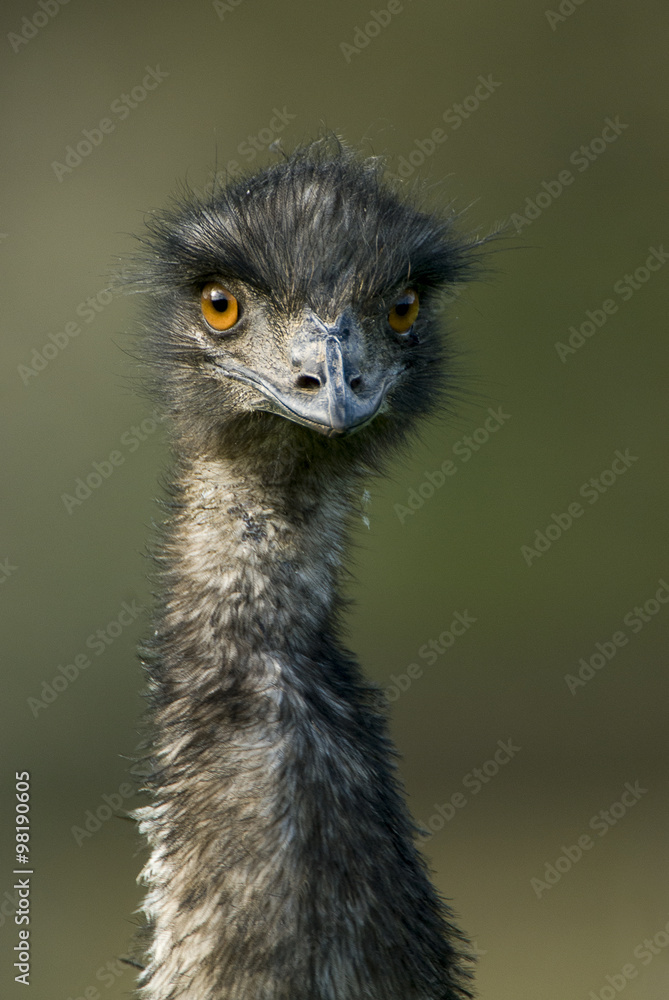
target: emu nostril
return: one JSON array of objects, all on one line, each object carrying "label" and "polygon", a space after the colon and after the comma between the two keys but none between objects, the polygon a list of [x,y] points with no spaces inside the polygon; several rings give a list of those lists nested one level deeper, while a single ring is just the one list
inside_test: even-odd
[{"label": "emu nostril", "polygon": [[316,377],[308,375],[300,375],[296,380],[296,387],[302,389],[313,391],[320,389],[321,385],[320,380]]}]

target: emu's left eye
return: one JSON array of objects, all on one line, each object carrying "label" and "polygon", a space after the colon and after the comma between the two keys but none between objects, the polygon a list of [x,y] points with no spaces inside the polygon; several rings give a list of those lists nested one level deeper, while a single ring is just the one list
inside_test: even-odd
[{"label": "emu's left eye", "polygon": [[238,300],[221,284],[217,282],[211,282],[204,286],[201,292],[201,308],[203,316],[209,326],[217,332],[224,332],[230,329],[237,321],[239,314],[239,307]]},{"label": "emu's left eye", "polygon": [[398,299],[388,314],[388,320],[391,327],[396,333],[406,333],[411,328],[415,321],[419,310],[419,299],[417,293],[411,289],[407,289],[403,295]]}]

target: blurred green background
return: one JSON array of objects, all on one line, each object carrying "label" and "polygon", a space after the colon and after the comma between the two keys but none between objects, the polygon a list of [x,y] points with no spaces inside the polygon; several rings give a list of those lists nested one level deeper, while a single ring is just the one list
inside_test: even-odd
[{"label": "blurred green background", "polygon": [[[666,523],[667,309],[667,78],[667,7],[659,2],[554,4],[406,0],[390,5],[353,2],[108,3],[4,0],[0,243],[3,279],[2,463],[5,518],[0,549],[0,607],[4,616],[0,810],[0,994],[53,1000],[113,1000],[130,994],[134,972],[121,965],[141,894],[134,881],[144,855],[132,824],[107,815],[137,804],[125,785],[136,742],[143,679],[134,652],[150,600],[143,550],[167,456],[163,434],[133,386],[134,365],[126,352],[135,303],[104,293],[116,257],[129,251],[147,210],[163,205],[181,177],[203,188],[217,163],[253,169],[271,160],[268,144],[279,137],[287,150],[327,126],[366,152],[387,154],[389,170],[425,179],[434,205],[468,207],[466,226],[481,233],[514,219],[492,262],[495,274],[465,291],[450,307],[449,323],[465,356],[471,394],[450,420],[432,426],[388,481],[371,485],[370,528],[359,526],[349,641],[369,675],[387,688],[411,809],[434,833],[425,846],[438,881],[479,950],[478,989],[483,1000],[563,1000],[567,997],[663,1000],[668,994],[666,643],[669,605],[653,601],[661,579],[669,581]],[[14,983],[13,854],[14,774],[30,770],[32,799],[32,993]],[[62,501],[114,450],[124,459],[81,503]],[[424,647],[450,629],[455,611],[477,620],[429,663]],[[616,449],[635,458],[605,477],[594,504],[578,491],[614,463]],[[564,679],[592,657],[600,667],[578,686]],[[587,322],[580,345],[561,360],[556,347]],[[545,553],[525,559],[522,551],[550,524]],[[585,512],[560,532],[556,520],[576,501]],[[495,433],[482,432],[490,406],[506,415]],[[500,740],[517,748],[503,765],[491,763]],[[93,137],[80,162],[66,152],[86,137]],[[437,470],[449,458],[458,470],[440,485]],[[627,782],[644,790],[618,807]],[[61,680],[84,653],[91,665]],[[574,845],[586,834],[592,841],[579,860]],[[447,805],[457,791],[466,802],[455,810]],[[465,461],[467,435],[479,446]]]}]

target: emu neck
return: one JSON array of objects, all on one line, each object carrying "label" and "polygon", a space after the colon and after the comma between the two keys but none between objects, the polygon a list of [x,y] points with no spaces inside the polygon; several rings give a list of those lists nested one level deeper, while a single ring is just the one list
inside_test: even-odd
[{"label": "emu neck", "polygon": [[140,993],[145,1000],[450,1000],[461,996],[451,930],[413,845],[411,824],[398,788],[383,719],[375,710],[375,692],[364,683],[354,661],[338,645],[334,632],[344,531],[349,508],[346,483],[319,491],[316,479],[306,474],[299,490],[236,472],[233,463],[199,461],[183,467],[175,492],[173,521],[158,556],[165,590],[147,656],[152,707],[152,804],[136,814],[153,850],[142,876],[150,888],[143,907],[152,933]]},{"label": "emu neck", "polygon": [[198,651],[198,665],[203,654],[226,671],[230,657],[247,658],[253,653],[278,655],[313,654],[315,636],[319,641],[329,628],[340,576],[347,516],[346,483],[325,493],[309,476],[301,484],[271,483],[222,461],[198,461],[188,468],[178,487],[180,507],[169,536],[168,555],[171,565],[166,580],[169,598],[165,621],[171,625],[187,619],[194,640],[205,648]]}]

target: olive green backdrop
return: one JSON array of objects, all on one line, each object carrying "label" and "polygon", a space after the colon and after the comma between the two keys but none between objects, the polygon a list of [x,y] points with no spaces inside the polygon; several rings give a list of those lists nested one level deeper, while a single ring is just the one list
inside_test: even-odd
[{"label": "olive green backdrop", "polygon": [[[5,516],[0,541],[0,606],[4,618],[0,809],[0,994],[13,998],[113,1000],[130,994],[134,972],[118,963],[132,933],[142,852],[132,824],[116,817],[138,802],[127,782],[141,708],[142,677],[134,652],[150,600],[143,549],[166,456],[163,431],[133,387],[134,365],[126,352],[135,302],[107,295],[108,274],[151,208],[162,205],[182,177],[203,189],[215,169],[255,168],[269,161],[275,138],[287,149],[329,127],[366,152],[385,154],[390,172],[429,183],[432,204],[467,209],[464,227],[482,234],[507,221],[488,279],[470,287],[449,306],[449,319],[469,373],[456,416],[430,427],[387,482],[370,484],[369,524],[357,533],[349,640],[370,676],[386,687],[412,811],[431,836],[424,844],[437,878],[479,951],[478,988],[484,1000],[666,998],[669,982],[666,721],[669,555],[666,544],[667,185],[667,8],[651,0],[637,4],[404,0],[326,4],[261,0],[184,3],[8,0],[1,13],[3,100],[0,247],[3,280],[2,475]],[[14,982],[14,773],[31,773],[31,991]]]}]

